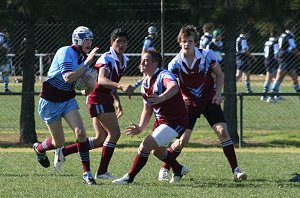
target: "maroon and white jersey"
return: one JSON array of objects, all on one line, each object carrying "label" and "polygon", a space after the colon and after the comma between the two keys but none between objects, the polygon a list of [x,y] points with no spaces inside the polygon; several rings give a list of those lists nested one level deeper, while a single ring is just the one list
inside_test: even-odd
[{"label": "maroon and white jersey", "polygon": [[159,95],[166,91],[167,85],[170,82],[177,82],[175,77],[172,73],[167,70],[163,70],[157,69],[154,75],[150,79],[146,78],[143,81],[141,89],[141,93],[145,103],[152,107],[154,114],[156,118],[156,121],[160,126],[161,124],[180,125],[183,127],[187,127],[187,111],[182,98],[181,94],[179,92],[171,98],[161,103],[153,105],[148,101],[148,97],[154,93]]},{"label": "maroon and white jersey", "polygon": [[[124,64],[122,65],[117,56],[115,51],[111,47],[110,50],[102,55],[97,61],[94,67],[98,72],[100,68],[104,68],[109,72],[108,79],[109,79],[114,82],[119,82],[124,72],[127,67],[127,63],[129,59],[124,55],[123,56]],[[112,92],[117,90],[115,90],[106,88],[98,84],[97,84],[93,91],[89,94],[87,102],[89,104],[113,104],[114,100],[112,96]]]},{"label": "maroon and white jersey", "polygon": [[168,66],[168,70],[170,71],[179,79],[180,89],[184,100],[189,100],[193,101],[206,100],[204,101],[210,100],[215,96],[215,90],[214,85],[215,83],[212,74],[212,68],[217,65],[217,61],[215,56],[212,50],[208,49],[199,49],[195,47],[195,57],[193,63],[189,66],[185,57],[182,51],[175,57],[171,61]]}]

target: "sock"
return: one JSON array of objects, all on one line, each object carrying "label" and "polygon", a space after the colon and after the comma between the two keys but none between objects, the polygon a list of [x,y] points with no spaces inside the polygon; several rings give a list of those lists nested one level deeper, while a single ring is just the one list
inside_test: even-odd
[{"label": "sock", "polygon": [[170,165],[173,170],[174,174],[177,175],[181,175],[181,171],[182,167],[178,162],[174,156],[167,150],[166,149],[166,153],[164,157],[159,160],[161,160],[166,163]]},{"label": "sock", "polygon": [[38,145],[37,150],[39,153],[44,153],[48,150],[51,150],[55,148],[53,144],[52,143],[52,137],[50,137],[48,138]]},{"label": "sock", "polygon": [[250,81],[245,81],[246,88],[247,92],[250,92],[251,90],[251,86]]},{"label": "sock", "polygon": [[99,175],[106,173],[108,168],[109,163],[113,154],[114,150],[116,146],[116,144],[110,142],[106,142],[106,140],[103,144],[102,149],[102,154],[100,164],[97,173]]},{"label": "sock", "polygon": [[270,88],[270,83],[267,81],[266,80],[263,86],[263,93],[268,93]]},{"label": "sock", "polygon": [[[72,144],[63,148],[62,151],[63,155],[66,156],[67,156],[74,153],[78,153],[77,143],[73,143],[75,144]],[[89,150],[95,149],[94,142],[93,138],[88,138],[89,148]],[[96,148],[98,148],[97,146]]]},{"label": "sock", "polygon": [[[170,154],[174,156],[175,159],[180,155],[181,151],[182,150],[178,149],[172,144],[169,148],[168,151],[169,149]],[[170,170],[170,165],[166,163],[163,163],[162,167],[166,169]]]},{"label": "sock", "polygon": [[90,166],[89,149],[89,145],[88,140],[84,142],[79,142],[77,143],[80,159],[82,163],[83,172],[91,171],[90,170]]},{"label": "sock", "polygon": [[223,148],[223,151],[231,167],[233,173],[234,171],[234,169],[238,166],[235,152],[233,143],[231,139],[230,139],[226,141],[221,144]]},{"label": "sock", "polygon": [[4,87],[5,90],[8,90],[9,78],[8,76],[3,76],[2,79],[3,79]]},{"label": "sock", "polygon": [[300,93],[300,87],[298,83],[293,85],[294,90],[298,93]]},{"label": "sock", "polygon": [[138,152],[136,156],[133,164],[129,172],[130,179],[132,182],[135,177],[145,165],[147,163],[150,153],[145,153],[139,150],[138,151]]},{"label": "sock", "polygon": [[277,81],[277,80],[273,83],[272,87],[272,91],[273,93],[277,93],[279,89],[280,85],[280,81]]}]

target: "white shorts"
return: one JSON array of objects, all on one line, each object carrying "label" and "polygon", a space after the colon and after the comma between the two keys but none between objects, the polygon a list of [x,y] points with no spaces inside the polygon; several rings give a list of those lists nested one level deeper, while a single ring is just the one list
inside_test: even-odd
[{"label": "white shorts", "polygon": [[169,143],[179,135],[174,129],[165,124],[162,124],[156,128],[151,135],[155,140],[160,148],[162,146],[164,147],[168,147]]}]

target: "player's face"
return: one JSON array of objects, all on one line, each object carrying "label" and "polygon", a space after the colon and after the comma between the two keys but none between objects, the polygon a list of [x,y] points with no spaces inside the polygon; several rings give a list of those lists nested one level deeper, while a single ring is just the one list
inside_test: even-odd
[{"label": "player's face", "polygon": [[185,54],[193,53],[194,51],[195,41],[194,36],[181,36],[180,45],[183,52]]},{"label": "player's face", "polygon": [[118,54],[122,54],[125,53],[126,50],[128,45],[128,41],[126,37],[122,36],[118,37],[117,36],[116,40],[112,41],[111,43],[112,47]]},{"label": "player's face", "polygon": [[84,39],[84,40],[81,46],[83,52],[85,53],[89,53],[91,49],[92,44],[92,40],[90,39]]},{"label": "player's face", "polygon": [[152,56],[150,54],[146,53],[145,52],[142,56],[140,65],[139,66],[140,72],[143,73],[147,74],[148,75],[152,75],[155,71],[156,68],[155,65],[152,60]]}]

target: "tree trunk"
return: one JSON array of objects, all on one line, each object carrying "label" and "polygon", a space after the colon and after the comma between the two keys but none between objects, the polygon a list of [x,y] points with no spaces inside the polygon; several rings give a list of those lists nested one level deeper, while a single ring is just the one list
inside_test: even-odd
[{"label": "tree trunk", "polygon": [[224,22],[225,26],[225,39],[226,37],[224,49],[226,54],[224,62],[224,91],[225,95],[224,106],[224,112],[225,116],[228,126],[228,131],[231,138],[234,143],[238,143],[239,139],[237,131],[237,99],[235,94],[236,92],[236,74],[235,51],[236,29],[236,4],[235,0],[227,0],[225,4],[225,18]]},{"label": "tree trunk", "polygon": [[34,92],[35,74],[34,76],[35,52],[35,39],[34,35],[35,29],[35,23],[33,19],[29,13],[25,18],[26,30],[26,34],[25,51],[22,63],[23,73],[23,77],[22,92],[26,94],[22,95],[21,105],[20,126],[20,144],[29,144],[33,143],[37,141],[37,137],[35,129],[35,124],[34,111],[35,109]]}]

